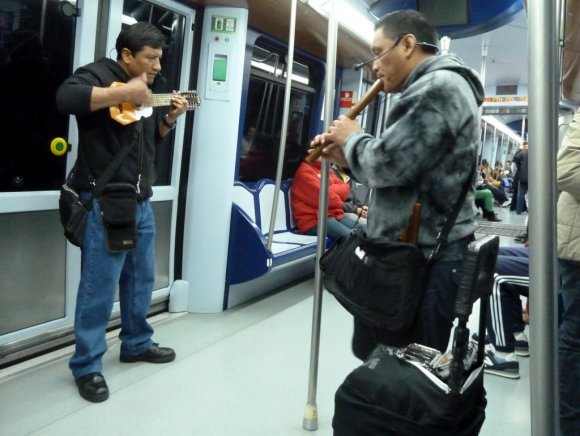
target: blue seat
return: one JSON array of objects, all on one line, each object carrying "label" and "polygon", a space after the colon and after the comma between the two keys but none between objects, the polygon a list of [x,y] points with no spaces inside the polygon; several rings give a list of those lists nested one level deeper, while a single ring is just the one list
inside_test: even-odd
[{"label": "blue seat", "polygon": [[[298,279],[314,271],[314,262],[317,244],[317,237],[296,233],[290,203],[291,179],[284,181],[280,187],[271,250],[267,249],[272,207],[275,190],[275,181],[268,179],[257,181],[252,187],[240,182],[235,182],[232,208],[226,277],[226,296],[232,290],[240,288],[251,289],[253,293],[260,293],[256,290],[257,286],[266,291]],[[327,237],[327,248],[332,240]],[[225,307],[229,306],[226,300]]]}]

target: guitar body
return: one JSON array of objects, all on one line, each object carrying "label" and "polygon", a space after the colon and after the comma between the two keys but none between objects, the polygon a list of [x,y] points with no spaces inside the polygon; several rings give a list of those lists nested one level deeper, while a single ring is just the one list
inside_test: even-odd
[{"label": "guitar body", "polygon": [[[151,94],[151,104],[146,106],[137,106],[129,102],[125,102],[109,107],[111,117],[120,124],[127,125],[135,122],[139,120],[143,117],[148,117],[152,115],[153,111],[153,107],[164,106],[169,106],[173,94]],[[200,99],[196,91],[185,91],[177,93],[188,100],[187,110],[192,110],[200,106]],[[112,82],[111,87],[123,86],[125,84],[121,82]]]}]

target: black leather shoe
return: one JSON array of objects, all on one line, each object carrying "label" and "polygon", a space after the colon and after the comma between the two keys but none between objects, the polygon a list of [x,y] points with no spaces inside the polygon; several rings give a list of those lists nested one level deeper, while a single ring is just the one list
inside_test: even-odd
[{"label": "black leather shoe", "polygon": [[526,234],[522,234],[524,235],[516,236],[514,239],[515,242],[518,243],[526,243],[528,240],[528,235]]},{"label": "black leather shoe", "polygon": [[90,373],[75,379],[75,382],[78,388],[79,393],[81,397],[91,402],[101,402],[107,400],[109,396],[109,390],[105,379],[101,373]]},{"label": "black leather shoe", "polygon": [[173,349],[168,347],[160,347],[157,343],[153,343],[151,347],[146,351],[138,355],[130,356],[132,355],[120,355],[120,361],[126,363],[130,363],[135,362],[142,361],[150,363],[167,363],[172,361],[175,359],[176,355]]}]

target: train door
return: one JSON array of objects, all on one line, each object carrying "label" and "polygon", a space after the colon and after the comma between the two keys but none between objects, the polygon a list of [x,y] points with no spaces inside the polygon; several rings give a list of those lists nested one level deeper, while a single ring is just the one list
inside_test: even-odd
[{"label": "train door", "polygon": [[[65,242],[58,212],[59,189],[76,158],[77,133],[75,119],[58,113],[54,101],[56,88],[75,68],[103,55],[114,57],[110,48],[123,24],[147,19],[162,27],[174,46],[164,58],[165,76],[169,89],[181,89],[188,79],[192,38],[193,11],[172,1],[14,0],[0,0],[0,93],[3,102],[0,129],[3,147],[0,162],[0,289],[0,367],[10,361],[63,342],[72,329],[76,291],[80,274],[80,250]],[[175,220],[180,164],[184,124],[180,122],[170,141],[160,153],[158,185],[154,187],[154,204],[158,229],[156,298],[167,298],[172,281]]]},{"label": "train door", "polygon": [[[195,11],[171,0],[116,0],[109,3],[105,48],[100,55],[116,58],[115,42],[118,34],[124,27],[137,22],[149,22],[159,28],[165,35],[169,46],[163,51],[161,77],[157,78],[152,89],[154,93],[170,93],[174,90],[188,91],[193,41],[193,26]],[[169,293],[169,289],[173,282],[176,223],[180,171],[185,127],[186,123],[181,120],[173,134],[158,147],[156,159],[156,181],[153,188],[154,194],[151,200],[156,222],[156,278],[153,298],[153,302],[167,300]],[[157,110],[163,111],[168,109],[160,106]]]}]

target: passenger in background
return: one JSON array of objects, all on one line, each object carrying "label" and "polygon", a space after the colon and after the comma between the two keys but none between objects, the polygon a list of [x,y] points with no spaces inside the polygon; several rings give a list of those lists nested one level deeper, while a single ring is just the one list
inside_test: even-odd
[{"label": "passenger in background", "polygon": [[491,222],[500,222],[502,221],[493,210],[493,195],[489,189],[483,189],[477,189],[475,193],[475,199],[476,205],[481,206],[483,213],[483,218]]},{"label": "passenger in background", "polygon": [[513,175],[512,166],[511,160],[510,162],[509,160],[505,162],[504,167],[502,171],[502,175],[507,178],[512,179]]},{"label": "passenger in background", "polygon": [[578,390],[580,383],[580,226],[579,222],[580,212],[580,111],[577,111],[570,125],[557,156],[557,184],[560,191],[557,208],[558,252],[561,281],[561,292],[564,310],[559,331],[559,372],[560,394],[560,428],[563,436],[580,435],[580,397]]},{"label": "passenger in background", "polygon": [[342,167],[350,169],[352,177],[372,190],[367,228],[370,237],[385,237],[395,241],[406,227],[414,204],[418,201],[422,203],[422,210],[418,244],[427,256],[436,244],[436,239],[465,186],[468,193],[450,233],[447,244],[441,249],[432,265],[420,315],[408,331],[394,332],[370,326],[355,318],[353,350],[357,357],[365,359],[378,343],[396,346],[417,342],[445,351],[449,342],[453,319],[453,310],[457,289],[457,272],[461,268],[465,247],[472,241],[476,223],[475,219],[473,174],[480,134],[479,108],[483,99],[483,89],[477,74],[454,55],[437,55],[439,38],[436,30],[421,13],[413,10],[402,10],[387,14],[377,22],[371,47],[373,71],[383,84],[385,93],[402,93],[389,113],[385,128],[377,138],[364,132],[358,122],[343,116],[334,121],[327,132],[316,136],[312,142],[313,147],[323,146],[323,156]]},{"label": "passenger in background", "polygon": [[[311,235],[317,235],[319,199],[321,180],[321,159],[311,165],[304,160],[298,168],[294,176],[291,189],[291,203],[293,215],[300,233]],[[327,228],[327,235],[335,239],[341,236],[347,237],[356,224],[356,220],[344,216],[343,202],[349,197],[350,190],[349,185],[336,176],[334,171],[329,171],[329,182],[328,211],[326,220]]]},{"label": "passenger in background", "polygon": [[517,182],[514,179],[514,183],[517,183],[517,193],[514,193],[514,197],[516,201],[516,205],[515,210],[518,215],[522,214],[524,211],[528,210],[529,206],[527,203],[528,179],[528,142],[524,141],[519,151],[514,155],[513,162],[515,163],[517,170],[516,174]]},{"label": "passenger in background", "polygon": [[510,201],[506,194],[500,188],[501,182],[493,177],[491,169],[486,159],[483,159],[481,164],[480,171],[483,181],[481,184],[485,189],[489,189],[492,193],[496,202],[501,206],[504,207],[510,204]]},{"label": "passenger in background", "polygon": [[368,215],[368,204],[370,193],[370,189],[360,183],[357,182],[349,176],[347,172],[344,171],[339,167],[331,163],[331,167],[340,179],[349,184],[350,190],[350,196],[344,201],[343,208],[346,216],[355,220],[366,227]]},{"label": "passenger in background", "polygon": [[[108,108],[128,101],[138,106],[150,100],[150,89],[161,69],[160,61],[166,41],[160,30],[147,23],[137,23],[121,31],[116,41],[117,61],[104,58],[80,68],[59,87],[56,98],[59,111],[76,116],[79,132],[79,158],[75,164],[72,185],[81,191],[80,195],[83,200],[91,203],[83,243],[81,277],[76,301],[75,322],[75,351],[69,363],[81,397],[92,402],[101,402],[108,398],[109,390],[102,372],[102,356],[107,351],[106,328],[111,315],[117,286],[121,310],[120,362],[135,362],[166,363],[175,359],[174,349],[160,346],[152,341],[153,329],[146,319],[151,300],[155,276],[155,222],[149,198],[152,194],[154,156],[156,146],[175,126],[178,117],[186,111],[187,100],[175,93],[163,118],[157,117],[144,118],[137,122],[123,125],[112,119]],[[108,183],[121,182],[134,185],[138,198],[136,216],[137,248],[127,251],[110,253],[105,243],[106,235],[102,220],[100,201],[91,194],[94,181],[98,179],[123,145],[129,141],[135,144]],[[122,86],[110,87],[112,82],[124,82]]]},{"label": "passenger in background", "polygon": [[257,131],[255,127],[251,126],[247,130],[243,137],[242,146],[241,157],[243,158],[247,157],[247,156],[252,149],[254,144],[254,141],[256,137]]}]

